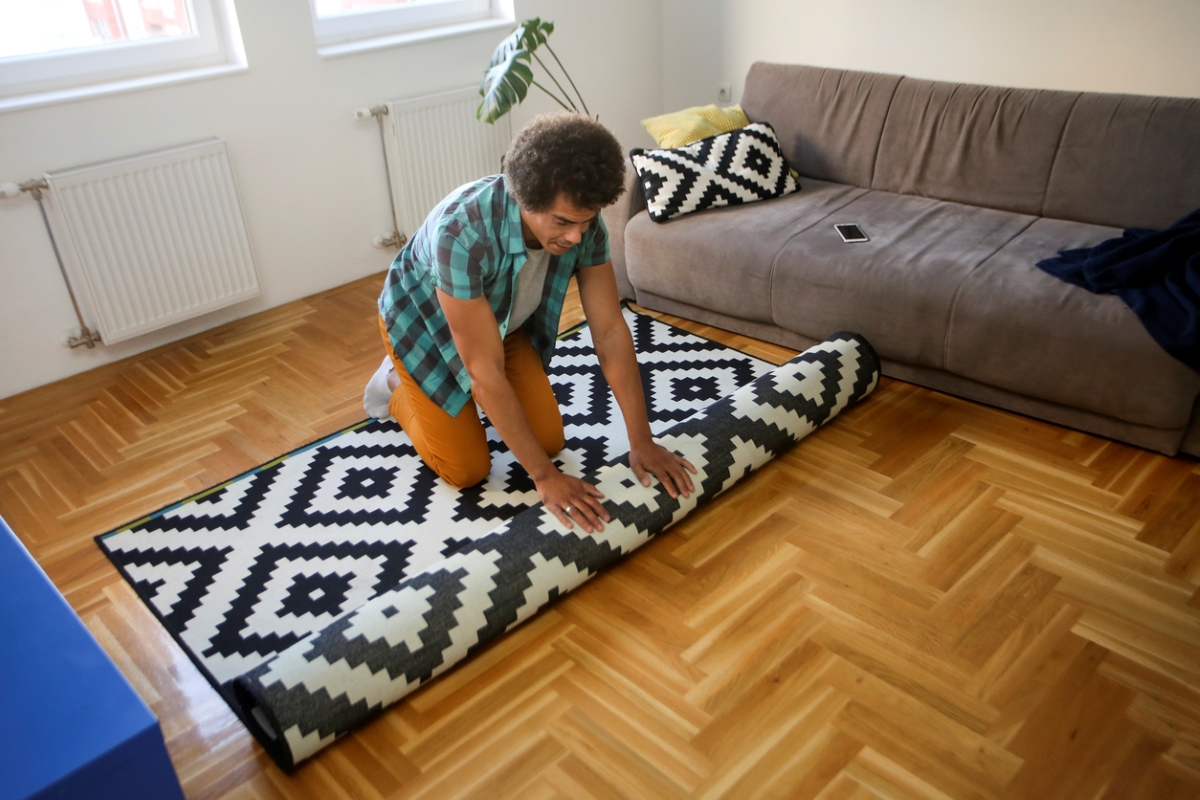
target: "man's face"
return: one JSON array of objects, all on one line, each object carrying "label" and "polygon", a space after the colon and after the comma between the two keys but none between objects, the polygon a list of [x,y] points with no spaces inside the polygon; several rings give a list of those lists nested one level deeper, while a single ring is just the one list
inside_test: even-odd
[{"label": "man's face", "polygon": [[598,212],[593,209],[585,209],[575,206],[563,195],[559,195],[550,208],[540,212],[521,210],[523,233],[528,246],[534,239],[552,255],[560,256],[579,242]]}]

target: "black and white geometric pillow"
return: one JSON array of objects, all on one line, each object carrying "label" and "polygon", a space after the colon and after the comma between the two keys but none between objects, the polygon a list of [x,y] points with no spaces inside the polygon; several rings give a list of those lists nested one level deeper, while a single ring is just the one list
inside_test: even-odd
[{"label": "black and white geometric pillow", "polygon": [[773,129],[768,123],[755,123],[740,129],[706,138],[680,148],[656,150],[633,149],[630,153],[647,201],[649,216],[656,222],[664,222],[682,215],[711,208],[748,203],[778,197],[797,191],[800,187],[792,175]]}]

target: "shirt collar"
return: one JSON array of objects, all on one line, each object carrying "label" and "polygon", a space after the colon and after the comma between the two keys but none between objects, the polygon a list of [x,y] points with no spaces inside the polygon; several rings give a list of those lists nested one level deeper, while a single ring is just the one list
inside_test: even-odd
[{"label": "shirt collar", "polygon": [[506,241],[506,250],[511,255],[527,255],[527,251],[522,230],[521,209],[516,199],[509,189],[507,182],[507,176],[503,175],[506,203],[505,216],[503,224],[504,229],[500,234]]}]

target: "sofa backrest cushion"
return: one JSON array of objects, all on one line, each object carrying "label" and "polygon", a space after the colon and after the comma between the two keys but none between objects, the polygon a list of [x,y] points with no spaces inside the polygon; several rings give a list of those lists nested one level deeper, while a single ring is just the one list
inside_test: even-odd
[{"label": "sofa backrest cushion", "polygon": [[1115,94],[1084,93],[1077,102],[1068,121],[1048,184],[1043,216],[1121,227],[1163,228],[1200,206],[1200,100]]},{"label": "sofa backrest cushion", "polygon": [[887,74],[757,62],[749,68],[741,104],[751,122],[769,122],[775,129],[786,157],[801,175],[853,185],[1101,225],[1162,228],[1200,206],[1200,100],[1087,92],[1015,89],[913,79]]},{"label": "sofa backrest cushion", "polygon": [[752,65],[746,79],[741,105],[751,122],[769,122],[775,130],[785,155],[793,167],[802,175],[866,188],[870,187],[881,133],[899,76],[797,65],[784,65],[759,62]]},{"label": "sofa backrest cushion", "polygon": [[1060,138],[1079,93],[1006,88],[904,78],[895,91],[882,135],[870,188],[929,197],[1028,214],[1041,214],[1048,179]]}]

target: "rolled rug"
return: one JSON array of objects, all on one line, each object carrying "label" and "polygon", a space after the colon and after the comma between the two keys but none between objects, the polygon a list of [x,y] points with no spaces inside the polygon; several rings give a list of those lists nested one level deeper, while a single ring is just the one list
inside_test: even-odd
[{"label": "rolled rug", "polygon": [[612,517],[602,531],[590,535],[566,528],[539,503],[342,617],[235,680],[234,688],[244,719],[279,767],[288,770],[488,643],[712,499],[874,390],[880,374],[879,360],[867,341],[855,333],[839,333],[664,432],[657,441],[687,458],[697,469],[692,496],[673,498],[657,483],[645,488],[635,479],[625,456],[603,467],[591,478],[604,494],[604,505]]}]

